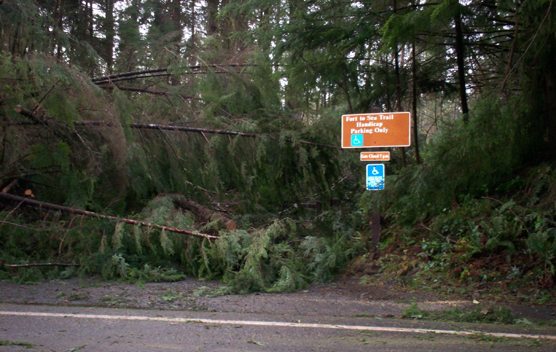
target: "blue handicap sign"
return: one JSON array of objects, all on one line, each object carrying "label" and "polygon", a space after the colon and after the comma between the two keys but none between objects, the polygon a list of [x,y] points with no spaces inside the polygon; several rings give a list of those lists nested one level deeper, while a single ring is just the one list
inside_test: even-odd
[{"label": "blue handicap sign", "polygon": [[355,135],[351,135],[351,146],[361,146],[363,145],[363,141],[364,135],[362,134],[353,134]]},{"label": "blue handicap sign", "polygon": [[384,181],[385,175],[384,168],[384,164],[368,164],[366,171],[366,190],[384,190]]}]

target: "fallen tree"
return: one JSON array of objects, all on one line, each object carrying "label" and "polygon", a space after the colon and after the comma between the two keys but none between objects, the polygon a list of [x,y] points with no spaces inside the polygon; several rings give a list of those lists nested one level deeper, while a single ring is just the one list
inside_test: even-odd
[{"label": "fallen tree", "polygon": [[[164,130],[187,132],[233,135],[253,138],[258,136],[265,135],[273,139],[277,140],[279,137],[268,134],[260,133],[250,133],[238,131],[222,130],[202,128],[183,126],[153,124],[131,123],[128,126],[135,129],[141,129]],[[31,119],[33,122],[29,123],[12,121],[5,121],[2,123],[9,125],[43,125],[48,126],[49,120],[46,119],[40,116],[36,116],[35,112],[25,108],[18,104],[14,109],[16,112]],[[72,121],[73,125],[78,126],[105,126],[109,127],[113,125],[104,121],[86,121]],[[299,140],[295,143],[311,145],[329,148],[341,149],[342,147],[314,142]],[[287,141],[291,141],[291,138],[286,138]]]},{"label": "fallen tree", "polygon": [[3,198],[36,206],[48,208],[70,213],[83,215],[120,222],[154,228],[172,232],[210,239],[217,239],[220,237],[218,236],[200,233],[176,228],[168,226],[155,224],[136,220],[100,214],[93,212],[59,205],[40,201],[33,199],[18,196],[7,193],[0,193],[0,198]]}]

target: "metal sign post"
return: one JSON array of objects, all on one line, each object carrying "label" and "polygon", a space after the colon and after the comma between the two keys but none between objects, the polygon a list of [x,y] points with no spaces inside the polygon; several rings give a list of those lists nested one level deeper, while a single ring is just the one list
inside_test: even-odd
[{"label": "metal sign post", "polygon": [[[366,180],[367,190],[380,190],[384,189],[384,184],[385,172],[384,174],[385,164],[368,164],[366,168]],[[371,229],[372,241],[375,246],[378,246],[380,240],[381,234],[380,211],[375,199],[372,209],[371,216]]]},{"label": "metal sign post", "polygon": [[366,190],[384,190],[384,181],[385,177],[384,168],[384,164],[368,164],[366,168]]}]

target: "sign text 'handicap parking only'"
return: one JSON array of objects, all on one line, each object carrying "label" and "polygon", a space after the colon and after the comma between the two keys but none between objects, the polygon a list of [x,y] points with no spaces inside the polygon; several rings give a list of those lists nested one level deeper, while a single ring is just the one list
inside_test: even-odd
[{"label": "sign text 'handicap parking only'", "polygon": [[385,177],[384,168],[384,164],[367,164],[366,181],[366,190],[384,190],[384,181]]}]

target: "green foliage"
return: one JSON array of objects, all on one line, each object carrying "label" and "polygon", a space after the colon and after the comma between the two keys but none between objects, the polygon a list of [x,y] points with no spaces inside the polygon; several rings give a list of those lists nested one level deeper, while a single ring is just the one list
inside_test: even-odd
[{"label": "green foliage", "polygon": [[[305,287],[309,281],[307,275],[307,270],[303,268],[308,264],[301,255],[300,248],[295,241],[295,224],[291,221],[284,222],[276,220],[266,229],[249,233],[241,230],[222,233],[217,246],[216,251],[220,258],[220,269],[224,274],[223,281],[228,283],[237,291],[245,292],[254,291],[264,291],[273,292],[292,291]],[[323,270],[320,266],[324,263],[314,263],[313,268],[318,267]],[[330,267],[334,268],[334,263],[325,263]],[[215,258],[209,262],[214,262]]]},{"label": "green foliage", "polygon": [[[4,249],[0,261],[10,263],[25,263],[51,261],[75,262],[82,265],[74,272],[55,269],[21,268],[12,277],[7,268],[0,268],[0,278],[21,282],[27,282],[50,277],[67,277],[71,275],[98,274],[106,280],[117,279],[133,282],[170,281],[183,279],[187,274],[203,278],[218,278],[227,283],[229,292],[244,292],[259,291],[276,292],[293,291],[305,287],[310,283],[327,281],[352,258],[352,252],[347,248],[351,237],[351,228],[340,221],[331,214],[322,216],[309,227],[305,221],[298,222],[290,219],[272,221],[269,225],[248,231],[244,230],[220,231],[220,239],[213,241],[181,235],[153,228],[132,226],[124,223],[97,219],[80,219],[77,224],[58,222],[58,228],[53,224],[42,231],[20,226],[14,222],[11,226],[5,225],[0,238],[0,244]],[[142,219],[155,223],[161,223],[182,228],[191,228],[193,223],[187,214],[174,206],[171,197],[157,197],[141,212]],[[312,233],[307,237],[299,234]],[[11,214],[0,214],[5,217]]]},{"label": "green foliage", "polygon": [[499,185],[505,190],[518,184],[522,185],[517,193],[514,189],[510,194],[513,198],[505,197],[501,200],[488,196],[477,199],[469,198],[458,204],[445,208],[438,213],[430,213],[430,219],[423,219],[420,227],[427,230],[427,235],[423,236],[422,229],[417,263],[420,273],[413,279],[417,282],[427,277],[427,271],[434,275],[443,275],[464,284],[479,283],[485,284],[497,282],[508,284],[516,282],[526,285],[553,286],[555,275],[555,260],[556,240],[555,227],[556,209],[553,204],[554,200],[554,187],[556,180],[553,167],[544,165],[537,168],[531,169],[522,182],[512,180],[506,185]]}]

